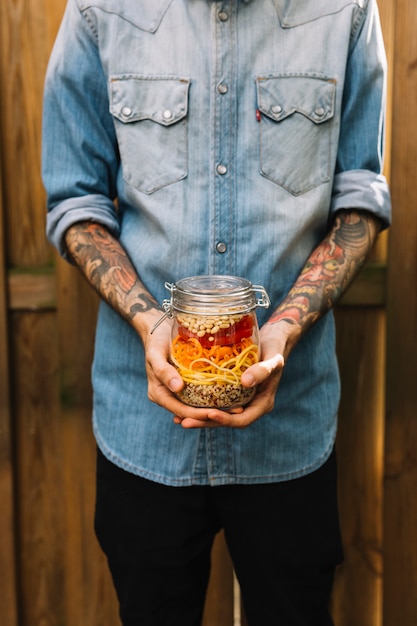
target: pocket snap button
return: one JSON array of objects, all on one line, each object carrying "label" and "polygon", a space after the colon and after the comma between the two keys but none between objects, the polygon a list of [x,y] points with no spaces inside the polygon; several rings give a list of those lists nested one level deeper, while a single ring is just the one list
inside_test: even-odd
[{"label": "pocket snap button", "polygon": [[282,111],[282,107],[278,104],[271,106],[271,112],[275,115],[277,115],[281,113]]}]

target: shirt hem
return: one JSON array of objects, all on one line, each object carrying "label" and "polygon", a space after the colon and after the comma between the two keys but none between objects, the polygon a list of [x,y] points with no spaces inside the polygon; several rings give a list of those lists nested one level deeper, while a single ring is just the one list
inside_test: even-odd
[{"label": "shirt hem", "polygon": [[272,483],[285,482],[305,476],[319,469],[329,458],[334,448],[335,442],[335,437],[333,437],[329,445],[320,457],[310,464],[300,469],[287,472],[283,472],[275,474],[244,476],[238,474],[213,476],[203,475],[190,477],[178,478],[156,473],[136,465],[124,459],[109,449],[97,431],[94,429],[95,436],[97,445],[104,456],[111,462],[118,467],[130,473],[153,482],[169,486],[179,487],[196,486],[217,486],[245,484],[267,484]]}]

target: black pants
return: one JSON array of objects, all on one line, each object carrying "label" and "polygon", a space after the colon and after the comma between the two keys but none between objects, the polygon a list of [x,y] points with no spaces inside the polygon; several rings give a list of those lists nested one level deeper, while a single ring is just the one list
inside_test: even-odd
[{"label": "black pants", "polygon": [[151,482],[119,469],[98,452],[97,478],[96,531],[100,543],[107,556],[119,602],[123,626],[200,626],[209,574],[211,546],[216,533],[223,528],[236,573],[240,583],[245,610],[250,626],[329,626],[333,623],[327,608],[331,591],[335,566],[342,558],[337,508],[336,483],[336,462],[334,453],[320,469],[307,476],[283,483],[210,487],[169,487]]}]

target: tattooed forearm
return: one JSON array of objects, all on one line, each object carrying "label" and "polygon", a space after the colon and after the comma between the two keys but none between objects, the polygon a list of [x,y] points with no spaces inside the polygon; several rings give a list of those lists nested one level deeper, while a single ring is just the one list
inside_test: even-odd
[{"label": "tattooed forearm", "polygon": [[119,242],[101,225],[89,222],[81,222],[74,225],[67,231],[65,240],[69,253],[83,274],[99,294],[105,300],[127,320],[131,321],[138,312],[142,313],[154,309],[160,311],[160,307],[147,291],[139,279],[129,258]]},{"label": "tattooed forearm", "polygon": [[284,320],[291,324],[298,324],[303,331],[332,307],[348,287],[363,265],[371,250],[379,230],[379,224],[377,220],[365,212],[350,211],[342,211],[337,214],[333,228],[324,241],[313,251],[296,282],[286,298],[271,317],[268,323],[274,323]]}]

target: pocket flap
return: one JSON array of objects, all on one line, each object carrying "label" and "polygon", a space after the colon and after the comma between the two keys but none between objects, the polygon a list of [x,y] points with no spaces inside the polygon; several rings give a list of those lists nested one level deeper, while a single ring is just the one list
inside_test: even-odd
[{"label": "pocket flap", "polygon": [[366,5],[367,0],[333,0],[330,2],[327,0],[304,0],[301,2],[294,2],[294,0],[274,0],[276,4],[281,24],[285,28],[290,28],[305,24],[329,15],[335,14],[352,5],[356,5],[362,8]]},{"label": "pocket flap", "polygon": [[169,7],[173,0],[139,0],[123,0],[123,2],[112,0],[82,0],[78,0],[79,7],[81,11],[95,8],[101,11],[117,15],[128,22],[145,31],[153,33],[157,31]]},{"label": "pocket flap", "polygon": [[302,76],[282,76],[256,77],[257,86],[258,108],[263,114],[275,121],[280,121],[296,112],[300,113],[317,123],[322,123],[333,117],[336,86],[335,81],[331,79],[301,75]]},{"label": "pocket flap", "polygon": [[148,119],[166,126],[176,123],[187,115],[188,107],[188,91],[191,80],[177,77],[155,77],[132,75],[126,76],[115,76],[110,79],[110,111],[112,115],[124,123],[135,122],[141,120]]}]

